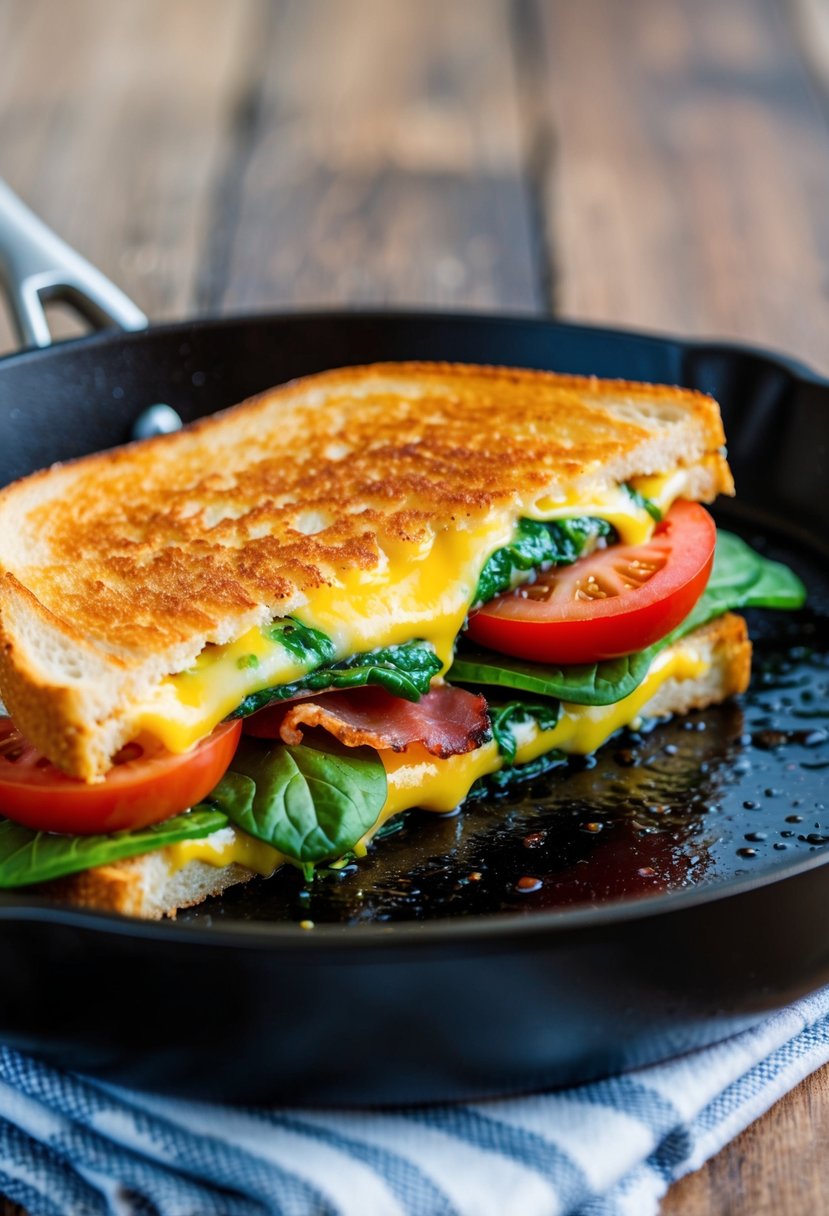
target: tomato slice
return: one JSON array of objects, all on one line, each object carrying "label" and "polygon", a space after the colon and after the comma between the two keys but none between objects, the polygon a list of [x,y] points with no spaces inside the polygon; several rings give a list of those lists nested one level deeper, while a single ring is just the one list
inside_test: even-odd
[{"label": "tomato slice", "polygon": [[34,829],[70,834],[95,834],[140,828],[165,820],[197,803],[213,789],[230,765],[241,734],[242,720],[220,725],[191,751],[176,755],[151,744],[131,743],[122,749],[102,783],[89,784],[65,774],[28,742],[9,717],[0,717],[0,815]]},{"label": "tomato slice", "polygon": [[709,513],[697,503],[677,501],[655,530],[652,539],[642,546],[611,545],[573,563],[539,574],[535,582],[497,597],[469,617],[468,636],[480,644],[506,654],[547,663],[591,663],[640,651],[665,636],[687,616],[704,590],[711,573],[717,530]]}]

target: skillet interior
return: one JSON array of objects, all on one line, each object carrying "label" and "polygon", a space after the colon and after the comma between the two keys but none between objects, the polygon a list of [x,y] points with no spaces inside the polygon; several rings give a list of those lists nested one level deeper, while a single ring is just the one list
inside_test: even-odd
[{"label": "skillet interior", "polygon": [[[810,899],[826,900],[821,850],[829,829],[823,786],[829,760],[826,739],[827,500],[825,439],[829,425],[829,387],[792,364],[755,352],[540,322],[464,317],[326,315],[180,325],[129,336],[103,336],[0,362],[0,479],[124,440],[141,409],[163,399],[189,420],[285,379],[339,364],[399,358],[453,358],[684,383],[713,392],[722,403],[740,500],[721,519],[791,562],[811,584],[812,608],[795,619],[751,622],[762,643],[754,690],[742,707],[725,706],[606,748],[595,767],[577,766],[498,804],[480,802],[453,820],[415,815],[358,870],[320,883],[308,896],[292,872],[239,891],[181,917],[179,925],[144,926],[46,908],[16,892],[0,899],[0,965],[17,979],[16,993],[0,996],[0,1035],[58,1061],[152,1087],[246,1098],[351,1101],[404,1100],[457,1096],[593,1075],[710,1040],[829,976],[829,948],[806,917]],[[54,994],[53,979],[69,970],[86,984],[85,1018]],[[128,1012],[111,1019],[114,975],[142,994]],[[516,894],[515,879],[529,873],[543,882],[530,896]],[[319,926],[311,935],[289,923],[308,917]],[[232,1032],[235,1052],[221,1051]]]}]

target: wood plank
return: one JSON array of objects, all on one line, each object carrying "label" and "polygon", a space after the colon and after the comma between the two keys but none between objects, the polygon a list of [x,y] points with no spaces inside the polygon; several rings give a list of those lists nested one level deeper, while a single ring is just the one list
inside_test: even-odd
[{"label": "wood plank", "polygon": [[829,278],[829,225],[825,219],[829,187],[829,132],[787,22],[776,0],[630,0],[588,0],[552,6],[541,0],[527,0],[522,12],[525,38],[543,47],[543,70],[534,77],[541,97],[534,110],[536,121],[548,124],[556,153],[537,182],[555,258],[554,305],[568,317],[704,336],[743,339],[784,349],[828,370],[826,282]]},{"label": "wood plank", "polygon": [[418,4],[392,5],[383,0],[324,0],[315,4],[289,3],[276,8],[262,53],[260,91],[253,99],[249,141],[229,166],[225,179],[238,183],[237,197],[223,208],[234,219],[235,239],[221,241],[200,291],[200,303],[249,308],[312,303],[398,303],[528,310],[540,306],[542,277],[531,232],[531,206],[522,172],[522,149],[514,63],[510,43],[510,9],[506,0],[422,0]]},{"label": "wood plank", "polygon": [[[155,319],[186,315],[191,309],[199,266],[210,237],[211,197],[224,161],[223,146],[233,135],[231,118],[246,80],[247,67],[268,0],[120,0],[115,6],[107,0],[5,0],[0,6],[0,44],[15,51],[5,56],[0,81],[0,141],[3,176],[47,222],[127,291]],[[0,351],[13,346],[7,323],[0,332]]]},{"label": "wood plank", "polygon": [[786,0],[785,14],[793,30],[800,53],[811,71],[815,82],[818,101],[829,118],[829,9],[824,0]]},{"label": "wood plank", "polygon": [[827,1186],[829,1182],[829,1065],[800,1085],[745,1131],[706,1166],[673,1186],[662,1205],[662,1216],[766,1216],[773,1213],[783,1216],[817,1215],[827,1211]]}]

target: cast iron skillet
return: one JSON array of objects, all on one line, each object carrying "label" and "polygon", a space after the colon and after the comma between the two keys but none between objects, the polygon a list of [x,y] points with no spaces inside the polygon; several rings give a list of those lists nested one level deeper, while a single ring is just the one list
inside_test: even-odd
[{"label": "cast iron skillet", "polygon": [[[525,319],[382,312],[296,315],[201,321],[127,334],[109,333],[0,360],[0,477],[4,482],[43,465],[122,442],[145,407],[163,401],[191,420],[281,381],[338,365],[413,358],[494,363],[685,384],[715,393],[722,405],[740,499],[717,510],[721,521],[794,566],[810,585],[811,607],[793,617],[752,615],[758,650],[753,691],[742,701],[612,741],[595,761],[577,762],[509,796],[474,802],[455,819],[413,814],[359,866],[322,878],[309,893],[293,870],[237,890],[166,924],[68,910],[17,891],[0,896],[0,1040],[60,1065],[140,1087],[222,1099],[263,1102],[366,1104],[468,1098],[582,1080],[666,1057],[724,1037],[829,979],[829,852],[827,693],[829,383],[788,360],[747,349]],[[537,878],[535,889],[519,890],[518,878]]]}]

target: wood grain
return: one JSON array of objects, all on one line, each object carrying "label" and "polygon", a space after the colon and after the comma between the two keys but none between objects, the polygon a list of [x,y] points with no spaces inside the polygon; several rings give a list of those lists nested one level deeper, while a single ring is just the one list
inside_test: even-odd
[{"label": "wood grain", "polygon": [[416,4],[389,4],[384,0],[340,0],[335,4],[289,3],[274,9],[263,30],[244,140],[228,178],[235,184],[226,212],[234,228],[234,243],[209,264],[200,304],[268,308],[288,304],[388,302],[448,307],[465,306],[529,310],[540,306],[542,276],[534,256],[529,198],[522,172],[522,152],[508,7],[504,0],[421,0]]},{"label": "wood grain", "polygon": [[[5,0],[0,5],[0,48],[14,47],[14,54],[4,53],[0,82],[0,170],[8,182],[52,227],[127,291],[141,308],[156,319],[185,315],[192,306],[200,263],[210,242],[211,201],[226,158],[225,143],[231,136],[227,119],[245,82],[245,73],[264,0],[121,0],[115,5],[106,0]],[[12,348],[9,324],[0,329],[0,350]]]},{"label": "wood grain", "polygon": [[800,1085],[745,1131],[703,1168],[673,1186],[663,1202],[661,1216],[764,1216],[771,1213],[783,1216],[823,1216],[829,1209],[829,1065]]},{"label": "wood grain", "polygon": [[554,262],[552,305],[569,317],[762,343],[798,355],[824,370],[829,369],[827,286],[829,279],[829,130],[784,11],[775,0],[635,0],[581,0],[575,5],[529,0],[522,11],[532,30],[530,42],[543,45],[543,75],[536,73],[546,104],[535,108],[536,120],[549,124],[556,150],[539,183]]},{"label": "wood grain", "polygon": [[[3,174],[42,217],[121,285],[154,320],[224,309],[368,302],[531,310],[540,306],[543,275],[534,247],[522,151],[508,0],[427,0],[417,5],[390,6],[381,0],[273,4],[265,0],[122,0],[115,6],[104,0],[7,0],[0,4],[0,45],[15,45],[10,71],[0,75],[0,142]],[[13,347],[8,325],[0,329],[0,351]]]},{"label": "wood grain", "polygon": [[814,79],[816,102],[829,121],[829,7],[824,0],[786,0],[785,14],[791,27],[798,49]]}]

